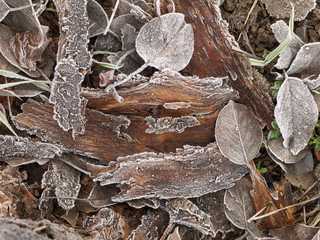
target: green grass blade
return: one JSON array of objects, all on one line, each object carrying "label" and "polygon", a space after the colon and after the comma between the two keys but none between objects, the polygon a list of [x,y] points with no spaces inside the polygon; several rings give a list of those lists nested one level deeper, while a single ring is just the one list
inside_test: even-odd
[{"label": "green grass blade", "polygon": [[251,58],[249,60],[252,66],[264,66],[271,62],[274,59],[288,46],[291,41],[293,36],[294,22],[294,7],[291,3],[292,7],[292,10],[290,16],[289,25],[289,29],[287,38],[275,49],[270,53],[267,55],[264,61],[258,60]]},{"label": "green grass blade", "polygon": [[97,55],[101,54],[104,55],[113,55],[113,56],[117,54],[115,52],[105,51],[93,51],[93,55]]},{"label": "green grass blade", "polygon": [[100,62],[94,59],[92,59],[93,61],[94,62],[104,67],[106,67],[112,69],[117,69],[121,67],[108,63]]},{"label": "green grass blade", "polygon": [[0,89],[2,89],[22,84],[31,83],[37,86],[42,89],[47,91],[51,91],[50,87],[46,84],[50,84],[53,82],[49,81],[44,81],[36,80],[20,75],[13,72],[0,69],[0,75],[4,76],[5,77],[17,79],[23,80],[25,81],[20,82],[8,83],[4,84],[0,84]]},{"label": "green grass blade", "polygon": [[18,136],[13,129],[7,120],[6,116],[0,111],[0,122],[1,122],[16,136]]}]

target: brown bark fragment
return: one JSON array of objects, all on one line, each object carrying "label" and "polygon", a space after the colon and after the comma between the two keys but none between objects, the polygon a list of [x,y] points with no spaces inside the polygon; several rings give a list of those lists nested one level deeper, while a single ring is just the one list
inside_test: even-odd
[{"label": "brown bark fragment", "polygon": [[164,154],[159,154],[147,152],[119,158],[114,170],[98,176],[95,180],[101,181],[101,185],[119,184],[121,191],[118,195],[111,199],[116,202],[122,202],[135,199],[146,198],[157,198],[166,199],[179,197],[184,198],[198,197],[208,193],[215,192],[222,189],[228,188],[234,185],[233,183],[247,173],[247,167],[235,164],[223,157],[215,144],[210,144],[205,147],[201,147],[185,146],[181,149],[177,149],[176,153]]},{"label": "brown bark fragment", "polygon": [[192,24],[194,32],[195,47],[193,56],[186,70],[189,74],[201,77],[210,77],[208,76],[220,77],[229,76],[231,79],[229,83],[233,88],[239,92],[240,96],[239,102],[244,104],[253,109],[262,122],[266,122],[270,128],[273,117],[273,112],[274,106],[270,97],[265,94],[253,79],[250,64],[247,58],[241,53],[237,52],[232,48],[239,48],[238,44],[228,31],[227,24],[222,18],[218,5],[218,1],[206,0],[195,1],[191,0],[174,0],[176,11],[186,15],[186,22]]},{"label": "brown bark fragment", "polygon": [[86,117],[88,121],[85,126],[87,130],[84,136],[79,135],[74,140],[71,132],[64,132],[53,118],[53,106],[46,102],[39,102],[29,99],[29,101],[21,106],[24,112],[13,118],[17,127],[41,138],[42,140],[61,144],[64,148],[64,152],[71,152],[100,160],[102,163],[106,163],[111,160],[115,160],[119,156],[125,156],[134,153],[146,151],[150,151],[150,149],[136,142],[130,142],[126,139],[120,136],[121,133],[120,128],[129,126],[130,122],[126,117],[109,115],[93,110],[86,109]]},{"label": "brown bark fragment", "polygon": [[[265,187],[266,185],[264,186],[252,173],[251,176],[254,190],[251,192],[256,210],[259,211],[263,208],[271,203],[271,206],[267,208],[267,213],[294,204],[294,200],[293,198],[290,184],[285,180],[280,183],[274,183],[275,191],[277,194],[278,199],[275,199]],[[294,223],[295,219],[294,213],[296,209],[295,207],[292,207],[274,214],[267,217],[263,218],[260,224],[260,229],[267,230],[281,228]],[[257,175],[261,175],[257,170],[252,160],[250,165],[254,168]]]}]

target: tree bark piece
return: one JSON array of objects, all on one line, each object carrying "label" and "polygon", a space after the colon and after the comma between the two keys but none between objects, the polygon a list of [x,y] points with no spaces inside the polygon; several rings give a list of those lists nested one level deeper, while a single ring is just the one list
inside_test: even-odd
[{"label": "tree bark piece", "polygon": [[252,77],[251,67],[247,57],[233,49],[239,48],[238,44],[228,31],[227,23],[222,19],[220,10],[218,6],[218,1],[206,0],[192,1],[194,0],[174,0],[176,11],[186,15],[186,22],[192,24],[194,32],[195,47],[193,56],[186,70],[189,74],[201,77],[220,77],[229,76],[231,79],[229,83],[233,88],[239,92],[240,96],[239,102],[249,106],[256,114],[262,122],[267,123],[270,128],[273,120],[273,112],[274,106],[271,98],[262,91]]},{"label": "tree bark piece", "polygon": [[50,97],[50,102],[54,104],[54,117],[58,122],[60,127],[65,131],[72,129],[73,138],[77,134],[84,134],[85,115],[86,100],[80,96],[81,84],[91,64],[91,56],[87,49],[87,44],[89,41],[89,36],[88,32],[89,22],[86,9],[87,1],[85,0],[70,0],[66,1],[62,0],[54,0],[59,17],[60,32],[59,47],[57,57],[57,64],[55,70],[55,76],[53,81],[58,83],[52,84],[52,89]]},{"label": "tree bark piece", "polygon": [[145,198],[158,198],[163,199],[178,198],[190,198],[197,197],[231,187],[237,179],[238,180],[248,172],[248,168],[233,163],[223,156],[220,152],[216,144],[212,143],[204,147],[186,145],[181,149],[177,149],[176,153],[164,154],[158,154],[151,152],[147,152],[119,158],[116,163],[113,163],[115,166],[114,170],[101,174],[94,181],[100,181],[102,185],[118,184],[121,190],[119,194],[111,199],[116,202],[122,202],[130,200]]},{"label": "tree bark piece", "polygon": [[[237,99],[237,94],[226,83],[225,79],[212,78],[200,79],[196,77],[184,77],[180,75],[164,73],[151,78],[150,81],[133,84],[127,88],[123,88],[118,91],[126,100],[120,104],[103,90],[84,90],[82,94],[88,101],[88,105],[92,110],[86,109],[86,134],[77,136],[73,139],[71,133],[65,132],[58,127],[52,116],[53,112],[53,106],[47,102],[42,102],[31,100],[22,106],[23,112],[14,118],[15,124],[20,128],[43,139],[52,143],[58,143],[65,147],[65,151],[74,153],[98,159],[104,163],[114,160],[118,157],[146,151],[173,152],[178,148],[187,144],[205,146],[214,140],[214,123],[222,106],[231,99]],[[160,133],[148,133],[149,127],[161,129]],[[148,120],[150,115],[157,123],[152,125]]]}]

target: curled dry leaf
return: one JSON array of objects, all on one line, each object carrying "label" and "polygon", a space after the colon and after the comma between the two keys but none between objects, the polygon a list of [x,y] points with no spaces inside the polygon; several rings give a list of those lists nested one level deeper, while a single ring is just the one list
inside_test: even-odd
[{"label": "curled dry leaf", "polygon": [[136,50],[143,59],[147,65],[152,66],[158,69],[163,69],[168,68],[175,71],[179,71],[186,67],[192,56],[194,48],[194,42],[192,26],[184,21],[184,15],[180,13],[169,13],[153,19],[142,27],[138,35],[136,42]]},{"label": "curled dry leaf", "polygon": [[46,36],[42,36],[40,32],[34,33],[27,31],[28,32],[18,33],[9,41],[10,47],[21,67],[29,70],[30,71],[36,71],[36,63],[41,61],[41,57],[43,52],[48,45],[49,41]]},{"label": "curled dry leaf", "polygon": [[313,43],[309,43],[302,46],[298,52],[290,67],[287,72],[288,75],[292,75],[297,73],[301,73],[305,77],[309,77],[313,75],[319,75],[320,73],[320,57],[319,59],[320,51],[320,42],[315,42]]},{"label": "curled dry leaf", "polygon": [[268,149],[272,154],[275,157],[279,160],[285,163],[296,163],[302,160],[307,155],[307,151],[306,150],[302,150],[296,155],[295,155],[291,152],[289,148],[284,147],[282,143],[283,142],[283,138],[282,136],[277,139],[273,139],[268,141],[266,146]]},{"label": "curled dry leaf", "polygon": [[10,47],[9,41],[14,37],[14,34],[12,30],[7,26],[1,23],[0,24],[0,51],[4,58],[11,64],[15,67],[21,70],[27,74],[31,77],[38,77],[41,75],[40,72],[36,71],[30,71],[21,67]]},{"label": "curled dry leaf", "polygon": [[286,148],[289,148],[292,153],[296,155],[307,146],[307,144],[311,136],[318,118],[318,108],[313,96],[308,88],[301,79],[292,77],[287,77],[279,90],[277,98],[277,104],[275,110],[275,118],[284,140],[282,145]]},{"label": "curled dry leaf", "polygon": [[266,7],[269,13],[272,17],[283,18],[289,18],[290,16],[291,6],[290,2],[294,5],[295,11],[295,19],[293,20],[299,21],[304,20],[309,12],[313,10],[316,6],[316,0],[302,0],[304,1],[298,0],[262,0],[262,3],[266,4]]},{"label": "curled dry leaf", "polygon": [[111,199],[116,202],[121,202],[135,199],[155,197],[165,199],[179,197],[196,197],[233,186],[233,182],[239,179],[247,172],[247,167],[236,165],[223,157],[215,144],[210,144],[205,147],[201,147],[185,146],[181,149],[177,149],[176,153],[165,154],[159,153],[159,154],[147,152],[119,158],[114,170],[101,174],[94,181],[101,181],[101,185],[118,184],[121,190],[119,194]]},{"label": "curled dry leaf", "polygon": [[[293,36],[291,41],[287,46],[286,48],[282,50],[280,54],[276,64],[275,67],[279,69],[287,69],[289,68],[291,63],[295,57],[300,48],[303,46],[303,42],[301,40],[297,35],[293,33]],[[282,20],[280,20],[270,26],[278,42],[281,43],[285,40],[288,35],[289,28],[287,24]]]},{"label": "curled dry leaf", "polygon": [[187,199],[181,199],[177,198],[179,199],[175,199],[169,200],[166,204],[166,206],[170,216],[170,222],[194,228],[206,235],[210,235],[214,237],[216,236],[215,230],[211,222],[211,217],[207,214],[199,209],[194,203]]},{"label": "curled dry leaf", "polygon": [[261,128],[258,122],[250,112],[244,105],[236,103],[231,99],[228,104],[221,110],[217,119],[215,130],[215,137],[221,153],[231,161],[237,164],[248,165],[251,160],[255,158],[258,153],[260,149],[261,144],[263,135]]},{"label": "curled dry leaf", "polygon": [[136,229],[132,231],[127,240],[141,240],[156,239],[160,239],[165,229],[165,228],[169,221],[169,217],[167,213],[163,211],[159,210],[156,210],[152,211],[148,211],[146,215],[142,216],[141,223]]},{"label": "curled dry leaf", "polygon": [[123,217],[111,209],[109,208],[104,208],[99,210],[99,212],[95,215],[89,217],[85,220],[83,224],[85,229],[90,232],[95,232],[99,235],[94,238],[95,239],[104,239],[103,235],[104,236],[110,236],[114,237],[111,239],[122,239],[124,236],[124,229],[126,225],[124,220]]},{"label": "curled dry leaf", "polygon": [[52,199],[46,198],[56,196],[59,204],[63,209],[68,210],[72,209],[75,205],[75,199],[78,195],[81,187],[80,180],[80,173],[72,167],[58,160],[51,160],[49,166],[48,170],[44,174],[42,180],[42,188],[45,189],[42,194],[39,207],[42,212],[42,216],[48,210],[51,204]]},{"label": "curled dry leaf", "polygon": [[224,198],[224,203],[226,207],[225,209],[225,213],[228,219],[237,227],[243,229],[249,229],[249,224],[247,220],[255,214],[255,210],[252,198],[251,197],[250,192],[252,189],[252,184],[247,178],[243,178],[236,182],[234,186],[226,191]]}]

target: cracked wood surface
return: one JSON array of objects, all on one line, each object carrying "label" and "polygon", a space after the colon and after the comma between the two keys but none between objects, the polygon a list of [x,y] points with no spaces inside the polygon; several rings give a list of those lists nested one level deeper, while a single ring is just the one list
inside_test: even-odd
[{"label": "cracked wood surface", "polygon": [[[176,11],[185,14],[186,18],[186,22],[192,24],[194,32],[195,46],[193,57],[184,72],[192,75],[196,75],[200,77],[219,77],[230,76],[229,84],[239,93],[240,97],[238,102],[244,104],[253,110],[262,123],[267,123],[269,128],[273,119],[273,115],[274,105],[270,96],[263,92],[252,76],[251,67],[247,57],[243,54],[232,49],[239,48],[238,44],[228,31],[227,23],[222,19],[220,10],[218,6],[218,1],[206,0],[192,1],[194,0],[174,0]],[[163,5],[163,10],[167,7]]]},{"label": "cracked wood surface", "polygon": [[[214,124],[221,107],[231,99],[237,99],[237,94],[226,83],[225,79],[212,78],[202,79],[195,77],[185,77],[177,75],[160,74],[146,82],[127,87],[118,91],[120,95],[126,100],[120,104],[102,90],[84,90],[82,96],[88,99],[88,105],[91,109],[86,109],[86,135],[77,135],[73,140],[72,133],[63,131],[53,118],[53,105],[49,104],[45,99],[41,101],[30,100],[22,106],[23,113],[14,117],[14,122],[17,127],[37,136],[46,141],[60,144],[65,147],[65,152],[72,152],[97,159],[104,163],[115,160],[119,157],[147,151],[166,152],[175,152],[176,148],[182,147],[187,144],[205,146],[214,140]],[[199,124],[185,128],[183,132],[176,131],[172,132],[168,131],[160,134],[148,133],[149,127],[145,119],[150,116],[155,119],[170,117],[175,119],[180,118],[182,123],[186,116],[192,116]],[[171,109],[163,106],[167,103],[174,103],[177,102],[186,102],[186,108]]]}]

